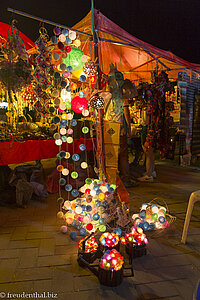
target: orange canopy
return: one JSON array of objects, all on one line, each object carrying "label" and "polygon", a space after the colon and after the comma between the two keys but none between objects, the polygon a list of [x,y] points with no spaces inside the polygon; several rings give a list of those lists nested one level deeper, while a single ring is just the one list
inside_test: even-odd
[{"label": "orange canopy", "polygon": [[[168,72],[169,78],[176,79],[179,71],[186,71],[200,73],[200,65],[188,62],[183,59],[178,57],[171,52],[160,49],[138,39],[127,32],[106,17],[100,12],[94,9],[94,18],[95,28],[98,34],[99,48],[99,57],[100,69],[106,74],[109,72],[111,63],[116,63],[117,69],[123,73],[125,78],[129,78],[133,81],[143,80],[148,82],[151,78],[151,73],[158,64],[160,70],[164,70]],[[79,22],[73,28],[86,32],[92,35],[91,11]],[[87,36],[81,36],[81,41],[83,38],[82,47],[83,51],[88,55],[93,57],[93,44],[92,39]]]}]

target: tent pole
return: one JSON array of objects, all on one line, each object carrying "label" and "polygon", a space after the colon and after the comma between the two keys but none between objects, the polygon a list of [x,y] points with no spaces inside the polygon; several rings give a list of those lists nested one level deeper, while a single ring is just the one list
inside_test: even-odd
[{"label": "tent pole", "polygon": [[[97,122],[96,126],[97,142],[97,151],[98,163],[99,175],[99,179],[103,181],[106,179],[106,172],[105,155],[104,134],[103,112],[103,109],[98,109]],[[94,14],[94,0],[91,0],[91,23],[93,35],[94,49],[94,56],[97,66],[97,89],[100,90],[101,88],[100,72],[99,63],[99,51],[98,46],[99,48],[98,41],[98,32],[96,28],[98,15]]]},{"label": "tent pole", "polygon": [[21,11],[16,10],[11,8],[7,8],[7,11],[12,12],[19,15],[42,22],[44,22],[44,23],[59,27],[66,29],[67,29],[78,32],[78,33],[86,35],[91,36],[90,34],[80,31],[76,29],[65,26],[48,20],[38,17],[32,15]]}]

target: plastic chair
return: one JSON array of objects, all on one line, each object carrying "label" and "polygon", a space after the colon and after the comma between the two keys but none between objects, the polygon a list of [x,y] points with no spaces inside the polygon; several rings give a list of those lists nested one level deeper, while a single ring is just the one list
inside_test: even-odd
[{"label": "plastic chair", "polygon": [[181,242],[185,244],[186,242],[187,235],[190,221],[192,212],[193,210],[194,204],[198,201],[200,201],[200,190],[198,190],[192,193],[191,194],[189,200],[186,216],[183,230]]}]

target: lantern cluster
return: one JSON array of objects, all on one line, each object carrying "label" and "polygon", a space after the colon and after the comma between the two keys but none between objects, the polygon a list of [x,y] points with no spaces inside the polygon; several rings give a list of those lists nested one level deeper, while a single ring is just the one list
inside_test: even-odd
[{"label": "lantern cluster", "polygon": [[[91,236],[90,238],[86,240],[85,245],[85,250],[83,250],[87,253],[95,252],[98,248],[98,244],[95,240],[94,236]],[[82,252],[83,248],[83,244],[84,240],[88,237],[87,236],[84,238],[79,240],[78,245],[79,250],[81,250]]]},{"label": "lantern cluster", "polygon": [[122,268],[124,261],[123,256],[115,249],[111,249],[113,250],[108,250],[106,251],[101,259],[100,265],[101,267],[102,268],[107,270],[116,271],[120,270]]},{"label": "lantern cluster", "polygon": [[118,244],[119,240],[119,236],[117,234],[113,233],[106,232],[102,234],[99,240],[102,246],[107,247],[114,247]]},{"label": "lantern cluster", "polygon": [[163,229],[169,226],[169,222],[166,219],[166,209],[164,206],[160,206],[156,204],[151,204],[143,203],[139,214],[133,214],[132,218],[134,221],[134,225],[143,229],[144,231],[149,230],[159,229]]},{"label": "lantern cluster", "polygon": [[[66,212],[64,216],[66,223],[73,226],[80,231],[80,235],[84,236],[88,232],[94,232],[98,229],[102,232],[106,232],[106,224],[109,216],[107,212],[109,209],[110,211],[115,208],[117,203],[115,190],[116,186],[108,183],[104,183],[96,179],[92,180],[90,177],[85,180],[86,184],[79,190],[85,194],[80,198],[78,198],[72,201],[65,201],[63,207]],[[118,236],[115,237],[117,240]]]},{"label": "lantern cluster", "polygon": [[126,245],[130,243],[132,243],[134,245],[140,246],[146,244],[144,245],[148,244],[148,241],[145,234],[143,233],[143,229],[138,227],[132,227],[131,230],[131,232],[126,234],[125,237],[121,237],[120,242],[121,240],[121,243]]}]

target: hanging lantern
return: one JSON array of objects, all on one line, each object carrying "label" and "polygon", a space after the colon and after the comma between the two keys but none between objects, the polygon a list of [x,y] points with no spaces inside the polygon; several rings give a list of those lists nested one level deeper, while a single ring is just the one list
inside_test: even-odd
[{"label": "hanging lantern", "polygon": [[77,113],[81,113],[83,109],[87,109],[88,106],[86,98],[81,98],[78,96],[77,96],[73,98],[71,102],[71,107],[73,111]]},{"label": "hanging lantern", "polygon": [[63,64],[64,62],[67,66],[71,66],[74,72],[75,71],[76,71],[80,69],[84,66],[84,62],[82,62],[81,58],[84,54],[79,48],[75,47],[71,47],[71,51],[68,53],[67,58],[63,58]]},{"label": "hanging lantern", "polygon": [[94,62],[93,62],[89,61],[91,62],[86,62],[84,67],[83,68],[84,73],[88,75],[88,76],[92,76],[97,74],[98,73],[97,71],[97,67]]},{"label": "hanging lantern", "polygon": [[89,106],[90,106],[95,109],[103,109],[104,107],[104,99],[97,93],[91,97],[89,101]]}]

